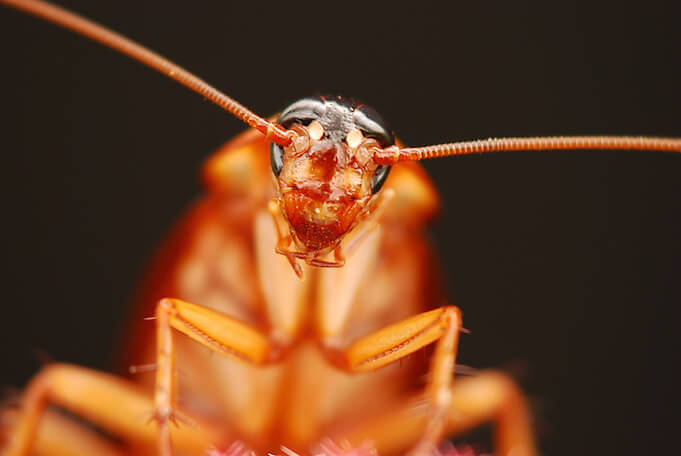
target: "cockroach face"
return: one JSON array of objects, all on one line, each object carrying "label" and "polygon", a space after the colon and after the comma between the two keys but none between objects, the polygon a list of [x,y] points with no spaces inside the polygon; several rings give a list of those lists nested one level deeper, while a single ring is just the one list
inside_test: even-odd
[{"label": "cockroach face", "polygon": [[271,165],[279,187],[279,202],[282,211],[290,226],[290,231],[298,249],[311,254],[328,252],[338,245],[343,236],[369,211],[377,194],[388,175],[389,167],[375,164],[372,157],[372,148],[394,145],[394,137],[384,121],[372,108],[335,97],[318,97],[299,100],[284,110],[278,120],[279,125],[300,133],[297,139],[284,148],[273,143],[271,147]]}]

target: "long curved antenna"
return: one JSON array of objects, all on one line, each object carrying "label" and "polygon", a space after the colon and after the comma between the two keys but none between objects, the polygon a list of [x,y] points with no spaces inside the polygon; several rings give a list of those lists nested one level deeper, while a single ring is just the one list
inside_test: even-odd
[{"label": "long curved antenna", "polygon": [[0,0],[0,3],[28,13],[87,37],[104,45],[114,49],[158,71],[201,95],[234,115],[262,133],[270,140],[280,145],[285,146],[291,142],[293,133],[257,115],[233,99],[229,97],[188,71],[145,47],[103,26],[57,6],[38,0]]},{"label": "long curved antenna", "polygon": [[590,149],[664,151],[672,151],[681,152],[681,139],[675,138],[645,137],[617,136],[565,136],[561,137],[494,138],[474,141],[468,141],[412,148],[400,148],[396,146],[374,150],[374,159],[377,163],[389,165],[402,161],[414,161],[431,158],[492,152],[543,150],[585,150]]}]

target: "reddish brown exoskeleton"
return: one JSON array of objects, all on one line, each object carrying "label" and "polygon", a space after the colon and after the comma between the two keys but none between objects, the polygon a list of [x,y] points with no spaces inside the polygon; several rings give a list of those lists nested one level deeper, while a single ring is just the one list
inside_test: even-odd
[{"label": "reddish brown exoskeleton", "polygon": [[[372,109],[336,97],[303,99],[284,110],[275,123],[261,118],[172,63],[107,30],[40,1],[5,1],[118,49],[186,85],[231,112],[254,128],[222,147],[205,167],[206,196],[191,209],[167,242],[140,302],[140,316],[155,312],[156,333],[151,333],[141,323],[129,348],[131,362],[155,364],[155,381],[131,382],[71,365],[52,365],[40,373],[28,386],[20,414],[13,417],[6,454],[27,455],[33,447],[43,454],[149,454],[157,444],[161,453],[199,454],[211,447],[228,448],[231,441],[243,440],[260,453],[284,446],[303,453],[324,437],[346,440],[355,446],[370,440],[381,454],[428,453],[446,436],[456,434],[487,420],[497,423],[497,451],[501,454],[535,454],[524,397],[508,378],[492,371],[454,382],[453,375],[461,318],[457,308],[443,305],[432,251],[423,237],[423,228],[438,209],[437,194],[421,169],[410,161],[437,156],[494,151],[573,148],[608,148],[679,151],[681,142],[675,139],[610,137],[503,139],[417,148],[399,147],[386,123]],[[118,446],[67,419],[45,410],[48,403],[57,404],[114,435],[124,443]],[[435,342],[436,348],[429,366],[406,356]],[[144,423],[142,417],[152,411],[158,426]],[[183,417],[190,423],[174,428],[169,422]],[[419,389],[420,379],[427,373],[426,391]],[[173,328],[189,337],[173,339]]]}]

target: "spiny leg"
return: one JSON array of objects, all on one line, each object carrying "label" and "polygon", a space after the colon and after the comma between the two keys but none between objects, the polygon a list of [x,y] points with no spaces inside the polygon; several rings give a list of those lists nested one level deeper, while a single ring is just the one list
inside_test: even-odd
[{"label": "spiny leg", "polygon": [[436,341],[437,345],[430,367],[428,381],[425,392],[425,397],[431,409],[429,423],[413,452],[421,454],[430,454],[436,448],[444,433],[447,415],[451,402],[450,390],[453,379],[459,335],[461,328],[461,315],[459,309],[453,306],[446,306],[414,316],[381,329],[358,340],[341,353],[327,352],[346,370],[353,372],[365,372],[374,370],[400,359]]},{"label": "spiny leg", "polygon": [[425,392],[426,399],[432,407],[432,414],[425,432],[412,454],[432,454],[437,448],[443,437],[447,420],[447,413],[451,405],[451,388],[454,378],[457,351],[458,347],[458,337],[461,330],[461,315],[457,308],[453,308],[442,317],[449,319],[444,333],[438,342],[430,365],[428,382]]},{"label": "spiny leg", "polygon": [[[457,380],[450,390],[451,402],[446,416],[445,435],[450,436],[460,435],[486,422],[492,422],[495,426],[495,454],[502,456],[537,456],[537,451],[532,430],[530,415],[524,395],[515,383],[504,374],[494,371],[485,371],[475,376]],[[355,445],[370,439],[380,454],[396,454],[412,446],[421,439],[430,424],[428,412],[420,396],[405,401],[379,416],[357,423],[338,434]]]},{"label": "spiny leg", "polygon": [[[36,434],[48,403],[57,405],[79,416],[128,442],[140,445],[151,445],[156,437],[156,428],[145,425],[144,417],[148,415],[153,405],[149,396],[132,384],[114,376],[75,366],[63,364],[53,364],[43,369],[30,383],[23,397],[21,410],[3,455],[8,456],[25,456],[30,454],[32,445],[36,440]],[[200,451],[209,443],[217,441],[218,433],[210,431],[206,425],[173,430],[173,436],[179,447],[191,451]]]},{"label": "spiny leg", "polygon": [[156,381],[154,399],[154,419],[159,423],[159,451],[162,456],[171,456],[172,446],[169,422],[175,422],[175,397],[176,387],[174,363],[175,357],[172,335],[173,328],[183,333],[199,343],[221,354],[259,365],[263,365],[279,360],[283,353],[283,347],[278,346],[260,331],[245,323],[211,309],[177,299],[167,298],[160,300],[156,308],[157,348],[157,360]]}]

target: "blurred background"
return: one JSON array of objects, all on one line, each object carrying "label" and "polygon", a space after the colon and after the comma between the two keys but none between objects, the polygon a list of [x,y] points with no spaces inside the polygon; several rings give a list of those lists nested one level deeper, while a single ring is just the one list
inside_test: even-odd
[{"label": "blurred background", "polygon": [[[681,262],[681,155],[633,152],[518,152],[424,162],[443,198],[443,215],[430,234],[442,261],[452,301],[463,309],[465,326],[474,333],[462,340],[459,362],[478,368],[500,367],[518,379],[531,399],[541,448],[546,455],[607,454],[680,454],[679,425]],[[331,93],[358,98],[379,110],[406,144],[421,145],[492,136],[574,134],[681,135],[681,38],[679,2],[652,1],[630,5],[625,2],[448,2],[447,6],[422,0],[402,6],[370,2],[315,4],[247,2],[91,2],[83,0],[58,2],[143,43],[193,71],[262,115],[271,115],[302,96]],[[0,317],[0,387],[21,387],[39,368],[42,357],[110,370],[136,283],[157,244],[186,206],[201,193],[196,173],[211,151],[245,127],[203,99],[160,75],[94,43],[22,14],[0,7],[0,47],[2,53],[0,127],[2,313]]]}]

